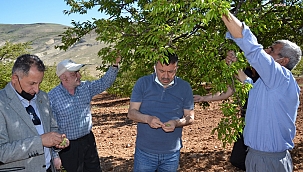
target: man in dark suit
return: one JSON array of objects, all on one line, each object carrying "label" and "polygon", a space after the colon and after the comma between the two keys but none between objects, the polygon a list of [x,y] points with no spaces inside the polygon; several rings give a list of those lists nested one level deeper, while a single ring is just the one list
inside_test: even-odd
[{"label": "man in dark suit", "polygon": [[57,124],[53,117],[52,111],[51,111],[47,94],[44,92],[39,90],[39,86],[42,81],[44,75],[45,67],[42,61],[37,56],[26,54],[18,57],[15,62],[12,71],[11,82],[8,83],[4,89],[0,90],[0,171],[18,171],[16,170],[32,172],[50,172],[55,170],[51,164],[51,162],[55,162],[56,169],[61,166],[61,162],[56,151],[52,147],[61,149],[69,146],[69,140],[65,138],[65,134],[61,134],[57,132]]}]

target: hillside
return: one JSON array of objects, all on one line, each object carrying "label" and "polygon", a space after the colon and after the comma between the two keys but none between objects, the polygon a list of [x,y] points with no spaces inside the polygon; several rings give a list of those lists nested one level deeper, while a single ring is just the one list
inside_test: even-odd
[{"label": "hillside", "polygon": [[97,35],[94,33],[87,35],[76,44],[71,47],[66,51],[55,49],[55,46],[61,44],[61,39],[60,35],[66,30],[67,26],[56,24],[36,23],[34,24],[0,24],[0,46],[3,46],[6,41],[10,41],[11,43],[32,42],[32,49],[30,51],[31,54],[36,54],[43,60],[46,65],[52,65],[56,64],[62,60],[69,58],[79,63],[90,64],[86,66],[86,70],[93,74],[93,75],[97,74],[95,70],[95,66],[102,64],[102,60],[98,56],[97,54],[100,49],[106,45],[96,41],[95,39]]}]

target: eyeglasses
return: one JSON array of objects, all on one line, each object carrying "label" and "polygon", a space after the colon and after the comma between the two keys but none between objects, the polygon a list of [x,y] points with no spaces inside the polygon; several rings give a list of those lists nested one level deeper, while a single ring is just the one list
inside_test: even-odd
[{"label": "eyeglasses", "polygon": [[32,121],[34,124],[35,125],[41,125],[41,122],[34,109],[30,104],[27,108],[26,106],[26,110],[28,114],[33,116]]}]

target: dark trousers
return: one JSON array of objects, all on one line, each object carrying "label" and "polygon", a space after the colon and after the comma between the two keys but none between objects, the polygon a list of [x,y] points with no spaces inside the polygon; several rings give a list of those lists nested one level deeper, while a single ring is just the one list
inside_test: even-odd
[{"label": "dark trousers", "polygon": [[244,171],[246,170],[245,165],[245,161],[247,153],[247,147],[244,143],[243,135],[241,133],[240,136],[234,144],[231,154],[230,159],[231,164],[236,167]]},{"label": "dark trousers", "polygon": [[80,138],[75,140],[71,140],[70,143],[69,147],[66,148],[59,152],[60,157],[64,168],[67,172],[99,172],[103,171],[101,170],[99,158],[96,146],[95,138],[92,132],[90,132],[90,133]]},{"label": "dark trousers", "polygon": [[48,172],[52,172],[51,167],[50,167],[45,171]]}]

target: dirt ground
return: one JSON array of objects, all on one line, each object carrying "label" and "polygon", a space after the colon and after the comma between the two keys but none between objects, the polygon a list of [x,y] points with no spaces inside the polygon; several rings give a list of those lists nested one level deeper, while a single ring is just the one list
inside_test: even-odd
[{"label": "dirt ground", "polygon": [[[128,172],[132,171],[133,161],[133,156],[135,147],[136,131],[136,123],[135,123],[127,118],[127,111],[129,103],[129,98],[118,98],[103,92],[102,94],[95,96],[92,102],[92,112],[94,125],[93,129],[96,139],[97,146],[100,158],[102,169],[105,172],[113,171],[114,172]],[[229,158],[231,151],[232,145],[228,145],[223,149],[222,142],[217,139],[217,135],[211,135],[211,130],[216,126],[222,116],[219,106],[220,102],[213,102],[205,110],[197,104],[195,106],[195,121],[192,125],[184,127],[183,132],[183,147],[181,150],[180,165],[179,172],[220,172],[224,171],[229,172],[240,172],[242,171],[232,166],[229,162]],[[295,144],[295,148],[291,152],[293,160],[295,172],[303,172],[303,108],[302,110],[303,96],[301,92],[300,97],[301,101],[296,122],[297,128],[296,136],[294,140]],[[297,81],[301,86],[303,92],[303,79],[301,78]]]}]

